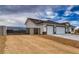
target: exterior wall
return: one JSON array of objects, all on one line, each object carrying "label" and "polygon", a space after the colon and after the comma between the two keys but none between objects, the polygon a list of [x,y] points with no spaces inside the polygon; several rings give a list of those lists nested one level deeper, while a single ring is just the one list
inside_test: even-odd
[{"label": "exterior wall", "polygon": [[43,30],[43,26],[42,25],[38,25],[34,23],[30,20],[28,20],[26,24],[26,27],[29,28],[30,28],[30,34],[33,34],[34,33],[34,29],[32,28],[40,28],[40,34],[42,34]]},{"label": "exterior wall", "polygon": [[26,26],[28,28],[40,28],[41,26],[34,23],[30,20],[28,20]]},{"label": "exterior wall", "polygon": [[42,34],[47,31],[46,26],[48,24],[44,23],[41,25],[41,32],[40,30],[41,34]]},{"label": "exterior wall", "polygon": [[7,35],[7,30],[6,32],[7,28],[6,26],[0,26],[0,35]]},{"label": "exterior wall", "polygon": [[34,29],[32,28],[30,28],[30,34],[33,35],[34,33]]},{"label": "exterior wall", "polygon": [[68,34],[73,32],[72,29],[72,27],[70,26],[66,26],[66,33]]},{"label": "exterior wall", "polygon": [[[71,34],[74,34],[75,32],[74,28],[70,27],[69,26],[69,30]],[[73,29],[73,30],[72,31],[72,29]]]},{"label": "exterior wall", "polygon": [[[71,30],[71,26],[69,29],[69,26],[65,25],[53,24],[46,23],[40,24],[39,25],[34,23],[30,20],[28,20],[26,24],[26,27],[29,28],[40,28],[40,34],[47,33],[47,26],[49,25],[54,27],[53,32],[54,30],[54,34],[56,34],[56,27],[64,27],[65,29],[65,33],[69,33]],[[32,29],[30,29],[30,30],[30,31],[32,35],[34,30]]]}]

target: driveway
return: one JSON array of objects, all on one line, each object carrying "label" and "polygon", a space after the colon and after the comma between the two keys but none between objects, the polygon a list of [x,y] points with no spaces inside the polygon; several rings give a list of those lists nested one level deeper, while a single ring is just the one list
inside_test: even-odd
[{"label": "driveway", "polygon": [[[44,37],[39,35],[10,35],[6,36],[6,38],[5,47],[3,51],[5,51],[2,53],[6,53],[19,54],[25,54],[29,53],[34,54],[41,54],[39,53],[46,54],[61,54],[64,53],[62,54],[73,53],[79,53],[79,49],[68,45],[65,45],[59,42],[53,41],[55,40],[46,39],[45,37],[49,37],[47,35]],[[54,38],[52,35],[52,39],[60,39],[58,38]]]},{"label": "driveway", "polygon": [[65,38],[73,40],[79,41],[79,35],[69,34],[65,34],[61,35],[52,35],[55,36]]}]

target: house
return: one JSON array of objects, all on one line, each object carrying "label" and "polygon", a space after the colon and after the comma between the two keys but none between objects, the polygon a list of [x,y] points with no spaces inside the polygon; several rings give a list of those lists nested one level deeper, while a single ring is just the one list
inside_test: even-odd
[{"label": "house", "polygon": [[79,27],[75,27],[73,35],[74,34],[78,34],[79,36]]},{"label": "house", "polygon": [[7,28],[6,26],[0,26],[0,35],[6,35],[8,33],[6,32]]},{"label": "house", "polygon": [[27,18],[26,23],[25,21],[26,28],[27,26],[26,33],[29,34],[45,34],[49,35],[56,34],[63,34],[70,33],[72,31],[72,27],[71,27],[70,23],[67,22],[63,23],[58,23],[53,21],[47,20],[44,21],[44,20],[35,19],[31,18]]}]

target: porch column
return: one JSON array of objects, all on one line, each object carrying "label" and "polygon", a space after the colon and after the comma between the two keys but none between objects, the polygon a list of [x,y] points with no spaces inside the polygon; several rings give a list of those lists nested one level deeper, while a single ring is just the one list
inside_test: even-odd
[{"label": "porch column", "polygon": [[30,35],[33,35],[34,33],[34,28],[30,28]]},{"label": "porch column", "polygon": [[56,34],[56,25],[54,25],[53,28],[53,34]]}]

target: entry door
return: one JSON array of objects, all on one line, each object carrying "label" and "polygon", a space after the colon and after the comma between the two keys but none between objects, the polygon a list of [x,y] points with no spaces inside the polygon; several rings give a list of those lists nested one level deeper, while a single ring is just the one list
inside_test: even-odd
[{"label": "entry door", "polygon": [[56,27],[56,34],[65,34],[65,27]]},{"label": "entry door", "polygon": [[52,35],[53,33],[53,26],[47,26],[47,33],[48,35]]}]

